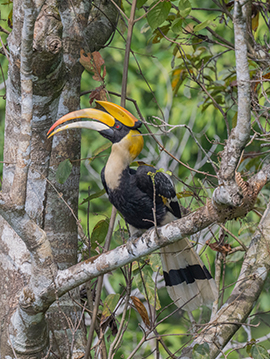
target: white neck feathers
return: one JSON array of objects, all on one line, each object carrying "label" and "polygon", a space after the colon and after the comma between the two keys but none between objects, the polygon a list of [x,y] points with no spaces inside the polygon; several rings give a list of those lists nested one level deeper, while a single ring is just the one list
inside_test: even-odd
[{"label": "white neck feathers", "polygon": [[106,183],[110,190],[113,190],[119,187],[121,176],[123,172],[137,156],[141,151],[143,147],[143,138],[137,130],[131,130],[128,135],[124,137],[121,141],[112,145],[112,150],[106,165],[104,174]]}]

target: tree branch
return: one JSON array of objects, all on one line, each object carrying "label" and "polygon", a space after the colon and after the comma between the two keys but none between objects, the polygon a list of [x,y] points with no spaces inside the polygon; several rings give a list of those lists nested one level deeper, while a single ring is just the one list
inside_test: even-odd
[{"label": "tree branch", "polygon": [[[31,262],[32,274],[29,286],[30,290],[24,291],[20,299],[21,304],[25,301],[24,305],[28,306],[26,303],[28,302],[30,291],[36,296],[37,300],[34,310],[39,311],[39,306],[44,307],[44,302],[40,303],[38,300],[40,293],[50,285],[57,272],[57,267],[54,261],[49,240],[48,239],[45,232],[32,220],[24,210],[17,210],[12,206],[10,206],[10,198],[7,196],[0,195],[0,215],[9,223],[12,228],[23,241],[30,253],[31,257]],[[33,303],[28,303],[30,307]]]},{"label": "tree branch", "polygon": [[238,104],[237,125],[232,131],[229,137],[221,157],[221,164],[219,174],[219,182],[220,186],[214,191],[213,199],[215,203],[236,206],[240,205],[242,201],[242,194],[235,182],[235,172],[237,168],[241,154],[249,140],[250,136],[251,123],[250,106],[250,79],[247,52],[247,18],[250,17],[250,1],[240,0],[235,2],[234,7],[234,22],[236,65],[237,80],[238,88]]},{"label": "tree branch", "polygon": [[[129,247],[123,245],[64,270],[59,270],[56,274],[56,269],[52,261],[52,257],[49,243],[45,234],[28,216],[23,210],[10,209],[1,196],[0,207],[0,213],[13,227],[16,232],[25,242],[32,255],[34,275],[28,286],[23,290],[20,300],[20,305],[10,321],[13,325],[11,329],[13,345],[17,351],[22,350],[19,345],[22,332],[26,339],[35,326],[39,331],[40,339],[46,334],[46,323],[43,315],[51,304],[70,290],[100,275],[121,267],[154,251],[166,245],[176,242],[201,230],[216,222],[221,222],[245,215],[253,206],[257,195],[270,176],[270,164],[256,177],[260,179],[259,185],[253,178],[247,183],[237,176],[237,182],[243,191],[244,197],[242,206],[223,208],[214,207],[210,201],[203,207],[183,218],[159,228],[152,228],[139,238],[135,239]],[[268,270],[267,264],[269,243],[258,242],[264,247],[263,263],[255,257],[262,249],[258,247],[258,252],[250,249],[248,259],[244,262],[242,278],[249,272],[247,281],[240,281],[236,287],[234,299],[239,298],[243,291],[250,290],[251,283],[253,296],[258,296],[262,286],[262,280],[258,274],[262,274],[264,279]],[[270,223],[270,209],[268,208],[268,214],[263,217],[260,229],[252,244],[256,245],[259,237],[267,241],[268,232],[267,219]],[[218,320],[224,322],[223,312],[219,311],[215,319],[207,329],[214,327],[214,335],[216,332],[215,327]],[[234,318],[234,311],[229,318],[230,323],[237,323],[238,317]],[[243,313],[243,321],[246,317],[249,306],[245,306]],[[16,331],[17,326],[24,326],[25,330]],[[238,325],[227,324],[236,330]],[[234,305],[238,305],[237,301],[233,300]],[[30,350],[36,350],[36,347],[31,347]],[[131,245],[132,251],[128,250]],[[252,306],[250,301],[248,305]]]},{"label": "tree branch", "polygon": [[235,1],[234,10],[234,22],[235,44],[236,66],[238,93],[238,104],[237,125],[232,131],[224,150],[222,154],[222,160],[219,174],[220,176],[220,183],[233,179],[238,163],[241,154],[250,137],[251,120],[250,111],[250,79],[248,62],[247,51],[246,34],[248,30],[247,27],[247,17],[251,15],[247,12],[249,7],[247,0],[241,0],[239,1]]},{"label": "tree branch", "polygon": [[17,162],[11,193],[11,197],[14,203],[16,202],[18,206],[23,206],[25,202],[28,170],[30,161],[31,143],[31,122],[33,114],[33,103],[32,99],[33,95],[32,70],[33,45],[34,27],[37,14],[34,7],[34,3],[30,0],[25,0],[23,3],[24,15],[21,45],[21,87],[21,123],[20,130],[17,153]]},{"label": "tree branch", "polygon": [[232,293],[224,305],[220,309],[212,320],[201,332],[191,346],[184,349],[181,358],[193,358],[193,347],[197,344],[208,343],[210,348],[208,359],[215,358],[237,330],[241,324],[245,322],[261,292],[266,278],[270,270],[269,260],[270,236],[270,203],[252,240],[241,269],[238,281]]},{"label": "tree branch", "polygon": [[[156,250],[162,247],[180,240],[196,233],[216,222],[224,223],[225,221],[245,216],[253,207],[256,200],[257,196],[261,189],[270,178],[270,164],[261,171],[260,175],[256,175],[255,179],[251,178],[249,182],[244,182],[238,173],[237,177],[237,182],[243,192],[243,200],[241,206],[231,207],[220,206],[216,205],[214,207],[209,199],[206,205],[185,217],[159,228],[156,233],[154,228],[149,230],[140,237],[132,241],[132,253],[130,253],[125,244],[114,249],[75,265],[65,270],[59,271],[52,286],[48,287],[46,292],[42,294],[52,302],[55,300],[55,292],[59,297],[67,292],[91,279],[120,267],[151,253]],[[256,182],[256,178],[261,180]]]}]

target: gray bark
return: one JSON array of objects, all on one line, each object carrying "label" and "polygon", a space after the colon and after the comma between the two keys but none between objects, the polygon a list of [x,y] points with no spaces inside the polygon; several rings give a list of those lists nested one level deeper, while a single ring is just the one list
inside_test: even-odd
[{"label": "gray bark", "polygon": [[[70,290],[89,280],[140,258],[168,244],[178,241],[199,231],[215,222],[222,222],[226,219],[231,219],[243,216],[252,208],[254,203],[249,199],[257,196],[258,192],[270,178],[270,164],[246,184],[248,189],[243,197],[248,200],[241,206],[220,211],[209,202],[203,207],[186,217],[158,229],[151,229],[138,239],[133,240],[132,247],[124,245],[95,257],[62,270],[56,268],[51,260],[52,256],[46,235],[28,216],[23,210],[10,209],[10,199],[2,195],[0,199],[0,213],[16,232],[19,237],[24,240],[33,256],[32,265],[32,276],[27,286],[21,293],[19,307],[12,316],[10,334],[15,350],[20,351],[19,345],[23,331],[18,331],[14,328],[22,327],[26,317],[29,325],[24,328],[25,332],[31,334],[35,325],[39,323],[40,337],[46,330],[43,314],[49,306]],[[258,264],[254,265],[254,259],[248,269],[254,275],[251,276],[253,292],[253,297],[257,298],[269,268],[264,264],[264,272],[259,274],[261,255]],[[250,289],[250,282],[241,280],[241,291]],[[239,301],[236,306],[241,307],[242,300],[237,293]],[[240,320],[238,311],[235,316],[235,321]],[[257,255],[251,246],[251,256]],[[268,254],[262,257],[267,261]],[[30,231],[33,235],[28,237]],[[132,254],[129,248],[133,248]],[[240,289],[236,285],[236,291]]]},{"label": "gray bark", "polygon": [[[73,172],[64,186],[55,181],[55,171],[63,158],[78,159],[80,155],[80,133],[71,136],[67,133],[62,136],[62,142],[46,140],[46,132],[56,118],[79,107],[80,81],[83,69],[79,62],[81,47],[87,52],[91,49],[103,46],[110,37],[116,23],[117,11],[110,9],[110,21],[105,17],[107,1],[100,2],[104,8],[101,16],[95,7],[95,14],[103,18],[99,21],[104,25],[100,39],[99,29],[91,19],[91,2],[79,0],[70,2],[62,1],[13,1],[13,29],[8,40],[10,52],[5,130],[4,164],[2,193],[9,206],[3,206],[6,218],[0,217],[0,273],[4,280],[0,282],[1,320],[0,356],[13,358],[17,352],[17,358],[40,357],[47,355],[49,347],[61,358],[78,355],[84,351],[84,332],[82,326],[77,325],[81,322],[81,309],[74,305],[71,296],[77,296],[76,291],[70,296],[66,295],[47,311],[49,304],[47,299],[38,300],[42,291],[52,284],[58,268],[64,269],[74,265],[77,259],[77,224],[70,210],[57,193],[61,193],[75,214],[77,210],[79,175],[79,164],[73,166]],[[87,37],[88,28],[92,28],[91,37]],[[70,326],[66,318],[70,318],[73,324]],[[49,345],[49,330],[51,341]]]},{"label": "gray bark", "polygon": [[[212,202],[213,206],[221,211],[229,206],[244,208],[248,190],[247,186],[236,173],[237,168],[242,152],[250,138],[251,121],[250,104],[251,100],[250,95],[251,87],[247,51],[251,35],[251,1],[241,0],[234,2],[234,25],[236,66],[238,90],[238,110],[237,125],[232,131],[223,152],[219,174],[219,180],[220,186],[214,191]],[[241,272],[232,294],[210,322],[195,339],[190,346],[184,349],[181,358],[193,358],[193,349],[196,344],[208,343],[210,349],[209,358],[215,358],[222,350],[233,335],[245,321],[253,308],[255,302],[260,294],[265,280],[270,270],[269,261],[269,242],[270,238],[269,228],[270,214],[269,205],[261,220],[259,227],[252,240],[244,261]],[[254,189],[261,186],[269,180],[266,168],[254,176],[249,183]],[[255,197],[250,193],[249,202],[255,201]]]},{"label": "gray bark", "polygon": [[[73,165],[73,173],[63,187],[54,181],[54,174],[62,158],[78,159],[80,146],[79,134],[64,132],[49,142],[46,138],[46,132],[54,120],[62,115],[79,107],[80,77],[82,70],[78,60],[81,48],[96,50],[107,41],[113,28],[111,21],[102,13],[90,14],[90,3],[77,0],[72,2],[61,1],[58,9],[54,1],[39,4],[25,1],[23,9],[19,2],[14,2],[14,28],[9,39],[10,57],[6,118],[3,189],[0,199],[0,243],[1,253],[0,272],[4,280],[0,282],[1,304],[0,310],[1,324],[0,352],[3,358],[17,358],[44,357],[50,348],[61,358],[74,357],[83,353],[84,345],[83,331],[80,327],[81,311],[74,304],[67,293],[89,280],[137,259],[167,244],[175,242],[212,224],[243,216],[252,209],[259,190],[270,180],[270,166],[266,166],[246,184],[236,172],[238,161],[250,135],[250,86],[248,72],[245,34],[250,2],[235,1],[235,31],[239,105],[237,126],[232,132],[223,153],[219,175],[219,185],[211,201],[194,213],[173,223],[156,230],[152,229],[141,237],[133,241],[133,253],[129,252],[125,245],[87,261],[76,264],[77,243],[77,228],[76,221],[58,193],[68,200],[68,204],[76,213],[79,176],[79,168]],[[262,219],[260,227],[251,244],[238,283],[229,299],[194,343],[209,342],[211,359],[215,357],[246,318],[259,294],[269,269],[267,261],[269,244],[269,208]],[[102,33],[101,37],[93,38],[95,24]],[[192,358],[193,345],[182,356]],[[100,2],[104,10],[111,9],[106,2]],[[68,326],[65,317],[72,318],[72,325]],[[105,28],[109,32],[104,36]]]}]

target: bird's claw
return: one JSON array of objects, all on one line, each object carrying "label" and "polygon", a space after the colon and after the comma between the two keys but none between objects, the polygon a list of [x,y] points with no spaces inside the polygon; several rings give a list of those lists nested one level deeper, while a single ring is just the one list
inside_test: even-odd
[{"label": "bird's claw", "polygon": [[141,238],[142,242],[146,244],[149,249],[151,243],[151,239],[150,239],[149,235],[145,234],[143,234]]},{"label": "bird's claw", "polygon": [[132,237],[127,241],[126,246],[128,253],[134,256],[135,256],[133,249],[134,248],[136,248],[136,244],[134,242],[133,244],[132,238]]}]

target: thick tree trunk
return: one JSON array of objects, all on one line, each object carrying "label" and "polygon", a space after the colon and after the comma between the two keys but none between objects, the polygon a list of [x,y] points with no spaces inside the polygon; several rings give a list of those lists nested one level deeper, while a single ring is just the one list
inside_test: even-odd
[{"label": "thick tree trunk", "polygon": [[[41,358],[53,351],[59,358],[80,357],[84,350],[84,333],[81,327],[82,311],[71,298],[77,298],[76,291],[66,294],[90,279],[141,257],[169,243],[173,243],[212,224],[243,216],[252,209],[257,195],[264,184],[270,180],[270,165],[264,168],[246,183],[236,171],[240,156],[250,137],[250,84],[245,43],[246,19],[249,15],[250,1],[235,1],[236,52],[239,105],[237,124],[226,144],[219,171],[219,187],[215,190],[212,200],[196,212],[160,229],[158,238],[154,230],[144,234],[143,238],[133,241],[135,252],[129,253],[125,245],[79,264],[75,264],[77,253],[77,225],[71,211],[76,213],[79,176],[79,166],[73,165],[72,173],[64,186],[55,181],[55,172],[60,162],[65,158],[75,159],[79,158],[80,144],[79,134],[64,132],[51,140],[47,140],[46,133],[52,122],[62,115],[79,107],[80,78],[82,70],[79,60],[81,47],[87,52],[96,50],[106,42],[113,29],[112,22],[117,16],[112,4],[105,1],[98,2],[103,11],[93,13],[89,23],[90,1],[75,0],[71,2],[49,0],[41,5],[39,1],[26,0],[21,4],[15,0],[13,30],[9,38],[10,58],[6,119],[3,188],[0,198],[0,212],[6,220],[0,217],[0,273],[3,279],[0,283],[0,306],[1,327],[0,350],[1,358]],[[216,315],[215,320],[197,339],[197,343],[210,342],[210,356],[214,358],[245,319],[261,290],[263,282],[268,272],[269,207],[262,221],[260,230],[252,242],[242,269],[240,280],[236,286],[231,297]],[[224,325],[217,341],[216,326],[227,321],[232,322]],[[184,355],[191,358],[193,347],[189,347]],[[249,276],[251,281],[240,281]]]},{"label": "thick tree trunk", "polygon": [[[81,323],[82,315],[81,308],[74,304],[72,297],[78,298],[77,292],[65,296],[56,302],[45,315],[46,309],[41,312],[37,309],[28,325],[26,323],[29,319],[27,310],[24,306],[27,300],[31,302],[31,294],[24,291],[21,298],[22,289],[31,283],[33,289],[41,284],[34,281],[43,281],[45,287],[48,281],[52,282],[56,267],[65,269],[75,264],[77,259],[77,224],[71,211],[77,212],[79,177],[79,162],[74,163],[70,177],[63,186],[55,181],[55,172],[60,162],[65,158],[78,159],[80,155],[80,133],[64,133],[61,139],[47,140],[46,132],[57,118],[68,112],[78,108],[80,103],[80,82],[83,69],[79,62],[81,47],[87,52],[101,47],[109,38],[116,24],[117,10],[110,8],[110,22],[103,13],[95,11],[100,24],[97,28],[90,19],[91,2],[79,0],[70,2],[64,1],[46,1],[40,9],[40,2],[21,2],[14,0],[13,5],[13,31],[9,37],[10,61],[8,78],[3,179],[2,193],[10,199],[10,208],[24,212],[29,225],[31,220],[37,225],[34,236],[40,230],[47,232],[47,237],[32,246],[29,232],[24,238],[0,216],[0,274],[4,280],[0,281],[0,315],[1,321],[0,358],[14,357],[17,352],[17,358],[42,357],[48,353],[49,348],[61,358],[76,356],[84,351],[84,332]],[[41,274],[44,269],[39,261],[41,257],[46,258],[48,270]],[[43,252],[35,255],[35,250],[40,247]],[[109,7],[106,1],[100,4],[104,7]],[[91,38],[87,38],[87,32],[91,30]],[[48,248],[48,238],[52,252]]]}]

